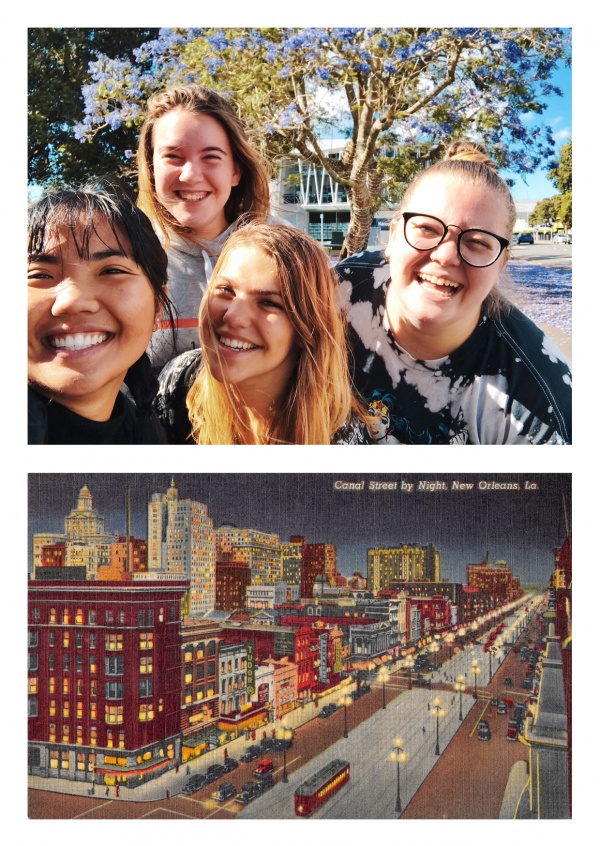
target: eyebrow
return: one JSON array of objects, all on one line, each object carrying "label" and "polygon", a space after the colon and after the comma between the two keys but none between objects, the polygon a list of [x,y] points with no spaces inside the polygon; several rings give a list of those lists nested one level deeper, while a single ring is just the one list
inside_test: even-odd
[{"label": "eyebrow", "polygon": [[[88,255],[85,261],[100,261],[116,257],[123,258],[132,258],[125,251],[112,248],[108,248],[105,250],[97,251]],[[29,254],[28,261],[36,261],[51,265],[58,265],[62,263],[62,259],[59,255],[46,253]]]},{"label": "eyebrow", "polygon": [[[159,152],[172,151],[176,151],[182,149],[185,145],[180,144],[178,145],[168,145],[162,145],[157,148]],[[208,146],[200,148],[201,152],[205,153],[206,152],[216,151],[222,153],[223,155],[227,155],[227,151],[217,146]]]},{"label": "eyebrow", "polygon": [[[248,293],[254,296],[276,296],[283,299],[283,296],[280,290],[279,291],[263,289],[251,289],[246,293]],[[221,275],[220,275],[216,278],[215,287],[220,283],[229,285],[233,287],[235,286],[235,281]]]}]

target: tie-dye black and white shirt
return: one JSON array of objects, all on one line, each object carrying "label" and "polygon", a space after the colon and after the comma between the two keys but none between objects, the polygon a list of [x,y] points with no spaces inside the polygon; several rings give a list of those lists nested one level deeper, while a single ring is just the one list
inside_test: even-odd
[{"label": "tie-dye black and white shirt", "polygon": [[554,342],[515,307],[499,317],[482,316],[477,328],[460,347],[449,355],[433,361],[415,360],[396,343],[389,328],[385,308],[385,297],[390,278],[389,264],[383,253],[366,251],[345,259],[336,267],[341,279],[339,293],[342,307],[347,314],[350,342],[353,352],[354,383],[369,409],[371,435],[376,443],[431,444],[563,444],[571,442],[571,375],[568,362]]}]

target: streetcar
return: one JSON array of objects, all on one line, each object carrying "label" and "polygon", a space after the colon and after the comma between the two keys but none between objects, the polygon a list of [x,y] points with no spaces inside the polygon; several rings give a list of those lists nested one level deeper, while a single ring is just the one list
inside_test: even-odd
[{"label": "streetcar", "polygon": [[309,816],[348,781],[350,777],[350,765],[348,761],[335,759],[305,781],[299,786],[294,795],[294,806],[295,814],[299,816]]}]

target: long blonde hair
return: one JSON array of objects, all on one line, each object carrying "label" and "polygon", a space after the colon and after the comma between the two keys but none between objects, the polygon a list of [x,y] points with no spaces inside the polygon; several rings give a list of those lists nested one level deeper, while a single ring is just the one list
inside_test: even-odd
[{"label": "long blonde hair", "polygon": [[222,267],[232,252],[241,245],[250,245],[261,250],[273,261],[280,285],[285,310],[294,330],[300,353],[288,390],[273,412],[271,424],[264,440],[257,441],[239,410],[242,403],[234,385],[220,382],[211,374],[205,354],[204,364],[186,398],[194,440],[202,444],[263,443],[327,444],[357,406],[351,392],[344,322],[335,305],[336,276],[322,247],[309,236],[290,226],[259,223],[251,223],[233,233],[224,246],[201,304],[199,318],[202,346],[218,349],[217,336],[209,318],[208,302]]},{"label": "long blonde hair", "polygon": [[138,169],[138,205],[162,231],[167,247],[170,231],[186,236],[191,230],[178,222],[159,201],[156,191],[153,163],[153,131],[156,121],[173,109],[180,108],[193,113],[208,115],[217,121],[227,134],[234,161],[240,166],[241,176],[238,185],[233,187],[224,209],[226,219],[230,224],[241,215],[254,219],[265,219],[268,214],[270,201],[267,163],[248,143],[243,123],[227,100],[215,91],[198,85],[186,85],[167,89],[150,96],[147,105],[147,114],[141,130],[137,155]]}]

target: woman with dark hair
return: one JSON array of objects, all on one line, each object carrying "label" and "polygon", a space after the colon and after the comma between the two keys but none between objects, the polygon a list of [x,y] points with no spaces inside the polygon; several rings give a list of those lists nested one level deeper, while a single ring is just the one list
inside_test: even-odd
[{"label": "woman with dark hair", "polygon": [[[158,385],[145,352],[156,318],[172,315],[165,289],[167,257],[146,215],[127,198],[113,190],[88,186],[78,190],[65,190],[49,194],[31,206],[28,215],[28,341],[29,443],[105,444],[166,443],[165,435],[151,407]],[[120,389],[126,384],[129,396]]]},{"label": "woman with dark hair", "polygon": [[571,377],[569,365],[555,343],[497,291],[501,272],[507,263],[516,210],[510,192],[481,145],[458,141],[449,148],[445,160],[420,172],[407,189],[392,226],[386,253],[365,251],[342,261],[337,268],[341,281],[341,297],[350,329],[355,385],[369,407],[384,393],[394,403],[395,419],[383,442],[430,444],[568,444],[571,439]]},{"label": "woman with dark hair", "polygon": [[[195,85],[169,88],[152,96],[148,101],[146,118],[141,131],[138,153],[139,205],[152,221],[168,253],[168,291],[176,312],[175,324],[162,320],[153,336],[149,352],[153,365],[161,366],[176,355],[199,346],[197,317],[200,301],[224,243],[237,226],[241,215],[245,221],[266,219],[269,211],[269,189],[266,163],[248,143],[243,124],[229,101],[211,89]],[[172,349],[172,328],[176,329],[176,350]]]}]

